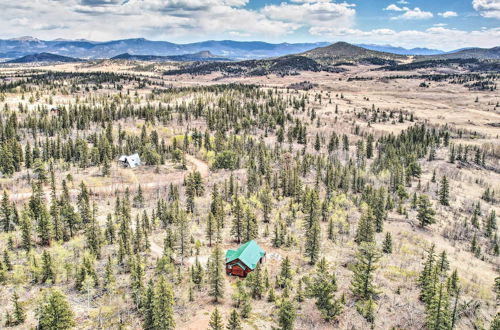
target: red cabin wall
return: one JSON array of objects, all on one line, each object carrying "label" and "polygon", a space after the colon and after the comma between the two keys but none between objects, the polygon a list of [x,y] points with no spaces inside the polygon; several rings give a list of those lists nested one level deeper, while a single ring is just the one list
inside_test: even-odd
[{"label": "red cabin wall", "polygon": [[[246,277],[249,272],[250,274],[251,270],[252,269],[247,268],[246,270],[240,267],[237,263],[243,263],[238,259],[236,259],[231,262],[226,264],[226,272],[228,275],[232,275],[242,277]],[[230,270],[229,267],[229,266],[232,266]]]}]

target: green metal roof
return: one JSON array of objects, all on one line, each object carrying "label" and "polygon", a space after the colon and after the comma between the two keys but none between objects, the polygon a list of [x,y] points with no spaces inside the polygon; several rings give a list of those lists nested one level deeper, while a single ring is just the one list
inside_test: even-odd
[{"label": "green metal roof", "polygon": [[252,270],[256,267],[260,259],[265,255],[265,251],[253,240],[252,240],[242,245],[236,250],[228,250],[226,253],[226,264],[237,259],[241,261]]}]

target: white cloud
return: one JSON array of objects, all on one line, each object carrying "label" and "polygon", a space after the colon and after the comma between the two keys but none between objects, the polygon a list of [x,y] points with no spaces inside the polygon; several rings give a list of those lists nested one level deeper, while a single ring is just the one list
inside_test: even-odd
[{"label": "white cloud", "polygon": [[396,6],[398,5],[392,4],[388,5],[385,9],[384,7],[384,10],[389,11],[401,11],[410,10],[406,7],[401,7],[403,8]]},{"label": "white cloud", "polygon": [[500,19],[500,0],[473,0],[472,3],[473,8],[480,13],[483,17]]},{"label": "white cloud", "polygon": [[[259,9],[250,9],[246,7],[250,0],[37,0],[35,1],[9,2],[2,6],[0,13],[0,37],[7,37],[36,34],[39,38],[51,39],[55,38],[104,40],[137,37],[178,41],[225,38],[229,36],[256,39],[270,39],[291,34],[302,28],[307,29],[314,26],[349,27],[353,26],[356,13],[355,6],[346,2],[338,3],[333,0],[292,0],[293,2],[266,6]],[[16,23],[12,22],[12,18],[19,18]]]},{"label": "white cloud", "polygon": [[428,19],[433,17],[433,15],[431,12],[423,11],[419,8],[417,7],[413,9],[410,9],[406,7],[402,8],[405,10],[404,14],[398,16],[392,17],[391,18],[391,19],[396,20],[413,20]]},{"label": "white cloud", "polygon": [[465,46],[472,47],[494,47],[500,45],[500,28],[496,28],[468,31],[459,30],[446,28],[441,26],[435,26],[422,31],[412,30],[397,31],[390,29],[380,29],[365,31],[354,29],[340,29],[324,27],[314,27],[308,30],[311,34],[334,40],[343,40],[354,43],[367,43],[388,44],[409,48],[418,47],[425,47],[446,50],[451,50],[461,48]]},{"label": "white cloud", "polygon": [[444,18],[456,17],[459,15],[456,12],[452,11],[444,11],[446,12],[438,13],[438,15]]},{"label": "white cloud", "polygon": [[398,1],[397,2],[397,3],[402,4],[409,4],[409,2],[405,0],[400,0]]},{"label": "white cloud", "polygon": [[318,2],[313,3],[307,2],[300,5],[286,3],[282,3],[279,5],[269,5],[264,7],[261,11],[266,16],[271,19],[303,25],[316,26],[344,26],[348,27],[352,25],[354,17],[356,12],[352,5],[346,3]]}]

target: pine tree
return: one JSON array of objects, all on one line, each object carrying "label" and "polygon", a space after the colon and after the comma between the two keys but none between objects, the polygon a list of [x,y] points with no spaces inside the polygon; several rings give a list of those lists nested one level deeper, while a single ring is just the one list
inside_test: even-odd
[{"label": "pine tree", "polygon": [[13,227],[12,218],[12,207],[9,201],[9,197],[7,191],[4,190],[2,199],[0,207],[0,230],[2,230],[6,232],[8,232],[14,229]]},{"label": "pine tree", "polygon": [[439,198],[440,204],[447,206],[449,206],[449,184],[448,180],[446,176],[443,176],[439,192]]},{"label": "pine tree", "polygon": [[131,281],[132,295],[135,305],[139,310],[142,306],[142,300],[144,293],[145,288],[144,287],[144,278],[145,274],[143,265],[138,255],[136,255],[136,259],[131,259],[130,269],[131,267]]},{"label": "pine tree", "polygon": [[240,313],[242,318],[249,318],[252,310],[252,306],[250,300],[250,295],[249,297],[248,293],[244,292],[241,298],[241,309]]},{"label": "pine tree", "polygon": [[305,252],[306,255],[309,259],[309,264],[314,264],[318,259],[320,251],[321,234],[320,232],[321,228],[319,222],[319,220],[315,220],[312,226],[308,229],[306,233]]},{"label": "pine tree", "polygon": [[245,208],[243,221],[242,232],[242,241],[245,242],[255,239],[258,237],[258,229],[257,218],[255,214],[248,205]]},{"label": "pine tree", "polygon": [[66,298],[66,296],[57,289],[51,289],[44,293],[44,297],[38,309],[38,325],[37,329],[44,330],[64,330],[73,328],[76,325],[74,319],[74,314]]},{"label": "pine tree", "polygon": [[27,252],[30,251],[33,245],[32,238],[32,221],[28,211],[27,210],[23,210],[21,214],[21,220],[20,222],[21,230],[22,246]]},{"label": "pine tree", "polygon": [[281,264],[280,272],[278,277],[277,280],[278,285],[283,288],[290,281],[292,281],[292,272],[290,260],[288,256],[287,257],[286,255]]},{"label": "pine tree", "polygon": [[428,329],[437,330],[446,330],[450,328],[450,322],[449,299],[448,294],[444,284],[443,283],[439,283],[435,294],[431,301],[426,310],[426,324]]},{"label": "pine tree", "polygon": [[232,209],[233,217],[233,222],[231,230],[231,232],[237,242],[240,243],[242,238],[243,226],[243,216],[244,218],[243,209],[243,204],[240,198],[236,195],[233,206],[233,211]]},{"label": "pine tree", "polygon": [[272,207],[272,198],[271,191],[267,185],[261,191],[260,196],[259,194],[259,199],[262,205],[263,217],[263,222],[265,223],[269,223],[270,221],[270,215]]},{"label": "pine tree", "polygon": [[50,245],[52,238],[52,229],[49,212],[48,211],[43,197],[43,193],[41,184],[37,183],[32,185],[32,194],[30,198],[29,207],[31,212],[31,216],[37,225],[37,231],[42,245]]},{"label": "pine tree", "polygon": [[485,233],[487,237],[492,237],[494,233],[495,233],[497,229],[496,214],[495,210],[491,210],[491,211],[486,220],[486,224]]},{"label": "pine tree", "polygon": [[14,292],[11,300],[14,308],[13,315],[13,325],[18,325],[24,323],[26,319],[26,313],[25,309],[22,304],[19,300],[19,296],[18,296],[17,292]]},{"label": "pine tree", "polygon": [[374,329],[375,315],[376,305],[374,300],[370,297],[368,300],[360,301],[356,304],[356,307],[358,311],[366,320],[368,322],[371,324],[371,329]]},{"label": "pine tree", "polygon": [[51,255],[45,250],[42,255],[42,274],[41,283],[45,283],[50,280],[53,285],[56,281],[56,275],[55,273]]},{"label": "pine tree", "polygon": [[209,328],[212,330],[223,330],[224,326],[221,313],[219,311],[217,307],[216,306],[214,310],[211,314],[209,324]]},{"label": "pine tree", "polygon": [[4,265],[7,271],[12,271],[13,269],[13,267],[8,250],[4,250],[3,255],[3,257]]},{"label": "pine tree", "polygon": [[213,249],[210,260],[209,277],[209,281],[210,289],[209,293],[214,299],[217,302],[219,298],[222,298],[224,294],[224,286],[225,282],[224,273],[224,267],[223,260],[222,251],[219,245],[216,245]]},{"label": "pine tree", "polygon": [[351,284],[351,290],[356,297],[365,300],[372,298],[376,295],[377,291],[373,281],[374,272],[377,268],[377,261],[380,259],[381,255],[374,243],[368,243],[364,242],[360,247],[356,257],[357,261],[354,267],[354,272]]},{"label": "pine tree", "polygon": [[110,254],[109,256],[108,254],[107,262],[105,268],[104,287],[107,291],[111,291],[115,282],[115,277],[113,271],[113,267]]},{"label": "pine tree", "polygon": [[146,330],[154,330],[154,311],[153,309],[155,289],[154,286],[153,281],[154,280],[150,279],[143,301],[142,311],[144,316],[143,324],[143,328]]},{"label": "pine tree", "polygon": [[262,279],[261,269],[259,265],[258,264],[254,271],[250,274],[248,279],[248,283],[250,287],[251,294],[253,299],[262,299],[262,296],[264,292],[264,287]]},{"label": "pine tree", "polygon": [[316,133],[316,135],[314,147],[316,151],[319,151],[321,148],[321,143],[320,138],[318,133]]},{"label": "pine tree", "polygon": [[375,238],[374,223],[374,218],[372,209],[368,206],[365,206],[359,221],[356,233],[355,240],[356,243],[360,244],[364,242],[373,242]]},{"label": "pine tree", "polygon": [[295,306],[294,305],[291,301],[287,299],[283,299],[280,305],[278,313],[278,323],[281,330],[293,330],[296,317],[297,317],[296,310]]},{"label": "pine tree", "polygon": [[[419,286],[422,288],[426,287],[428,282],[430,281],[435,264],[435,246],[433,243],[427,253],[427,257],[425,262],[424,263],[424,267],[419,277],[418,282]],[[425,302],[427,297],[426,297],[422,295],[421,294],[420,299]]]},{"label": "pine tree", "polygon": [[419,221],[421,227],[423,228],[427,226],[428,225],[435,223],[435,217],[434,219],[435,212],[432,208],[432,205],[430,201],[428,196],[424,195],[420,195],[418,199],[417,218]]},{"label": "pine tree", "polygon": [[230,314],[226,328],[228,330],[241,330],[242,328],[240,319],[238,314],[236,310],[234,309],[233,309]]},{"label": "pine tree", "polygon": [[209,247],[213,246],[212,245],[212,240],[215,234],[216,228],[216,221],[214,216],[212,212],[209,212],[209,213],[206,226],[206,236],[209,241]]},{"label": "pine tree", "polygon": [[383,189],[380,189],[377,193],[377,194],[374,198],[373,207],[373,211],[375,230],[379,233],[383,231],[383,224],[387,216],[386,205],[385,200],[386,202],[385,194]]},{"label": "pine tree", "polygon": [[86,228],[86,235],[87,245],[92,254],[93,254],[99,259],[101,258],[102,233],[99,225],[96,219],[95,212],[96,214],[96,205],[94,202],[94,210],[89,223]]},{"label": "pine tree", "polygon": [[382,251],[387,254],[391,254],[392,252],[392,237],[390,232],[387,232],[384,239],[382,246]]},{"label": "pine tree", "polygon": [[190,227],[189,220],[187,215],[184,211],[180,211],[177,221],[177,225],[178,247],[178,253],[181,257],[181,263],[184,264],[184,257],[188,254],[190,241],[189,240]]},{"label": "pine tree", "polygon": [[116,236],[116,232],[115,234],[116,229],[114,224],[113,221],[112,216],[113,215],[109,214],[107,216],[105,234],[106,240],[108,244],[114,244]]},{"label": "pine tree", "polygon": [[328,321],[334,320],[342,312],[342,305],[339,299],[334,296],[337,289],[336,275],[330,270],[325,258],[322,258],[317,265],[315,275],[310,284],[309,291],[310,296],[316,298],[316,305],[325,320]]},{"label": "pine tree", "polygon": [[160,276],[156,285],[154,294],[153,305],[153,329],[158,330],[171,330],[175,329],[175,322],[173,309],[174,301],[173,291],[171,286],[165,280],[164,276]]}]

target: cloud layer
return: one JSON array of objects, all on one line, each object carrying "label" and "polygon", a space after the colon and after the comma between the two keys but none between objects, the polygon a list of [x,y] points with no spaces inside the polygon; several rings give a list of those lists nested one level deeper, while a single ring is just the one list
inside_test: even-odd
[{"label": "cloud layer", "polygon": [[483,17],[500,19],[500,0],[473,0],[472,3],[474,9],[480,13]]},{"label": "cloud layer", "polygon": [[[494,46],[500,44],[498,29],[479,29],[471,31],[448,29],[434,24],[449,22],[461,13],[450,11],[434,13],[419,7],[410,8],[407,0],[396,1],[372,15],[387,20],[383,27],[363,29],[359,27],[362,19],[357,14],[358,7],[347,0],[289,0],[256,8],[247,0],[46,0],[14,1],[0,0],[2,7],[0,14],[0,37],[5,38],[26,35],[47,39],[62,38],[100,40],[141,37],[159,40],[187,41],[230,38],[275,41],[296,40],[363,41],[374,43],[391,43],[399,45],[447,47],[454,48],[465,46]],[[485,20],[500,19],[500,0],[470,0],[472,6]],[[398,30],[391,27],[394,23],[400,26],[402,21],[408,21],[409,27],[429,22],[426,28]]]}]

